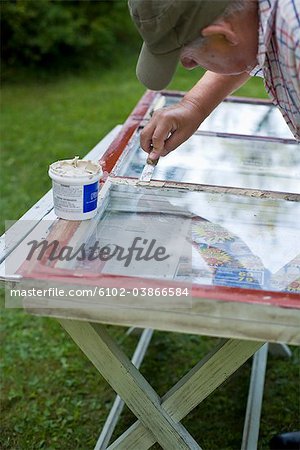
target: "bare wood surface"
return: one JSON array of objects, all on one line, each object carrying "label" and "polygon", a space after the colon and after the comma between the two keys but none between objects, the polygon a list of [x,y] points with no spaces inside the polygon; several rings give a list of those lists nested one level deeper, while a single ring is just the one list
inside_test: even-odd
[{"label": "bare wood surface", "polygon": [[180,332],[200,335],[225,337],[266,342],[266,341],[300,345],[300,326],[299,310],[255,304],[245,304],[232,302],[214,301],[210,299],[201,299],[197,311],[186,310],[172,311],[172,309],[164,310],[144,308],[140,306],[123,307],[119,304],[113,305],[103,305],[87,308],[86,304],[89,299],[82,297],[79,304],[63,308],[59,299],[45,300],[41,299],[27,299],[24,306],[30,313],[39,315],[84,320],[109,324],[145,328],[151,328],[159,330]]},{"label": "bare wood surface", "polygon": [[125,184],[133,186],[141,186],[145,185],[151,187],[170,189],[185,189],[190,191],[201,192],[216,193],[236,195],[240,195],[248,197],[275,199],[273,200],[280,199],[287,201],[300,202],[300,194],[296,193],[280,192],[256,189],[243,188],[218,186],[214,185],[189,183],[172,181],[154,180],[144,182],[133,178],[129,178],[114,176],[113,179],[114,184]]},{"label": "bare wood surface", "polygon": [[141,421],[143,425],[153,432],[157,440],[164,449],[171,450],[200,450],[200,447],[192,437],[181,424],[176,423],[162,407],[160,403],[160,399],[157,394],[137,369],[117,346],[108,334],[102,325],[95,324],[70,320],[60,320],[61,324],[71,336],[76,343],[86,355],[116,392],[121,396],[128,406]]},{"label": "bare wood surface", "polygon": [[[183,418],[219,386],[264,344],[257,342],[249,342],[234,340],[231,339],[221,343],[209,354],[192,369],[172,388],[168,392],[162,399],[162,405],[164,408],[174,420],[179,421]],[[155,442],[153,435],[145,428],[141,422],[136,422],[121,436],[109,447],[109,450],[144,450],[150,448]]]},{"label": "bare wood surface", "polygon": [[[119,395],[117,395],[114,402],[109,414],[103,427],[95,447],[94,450],[105,450],[107,447],[114,431],[125,404]],[[135,351],[131,361],[137,369],[139,369],[147,350],[151,340],[153,334],[153,330],[149,329],[145,329],[142,333]]]}]

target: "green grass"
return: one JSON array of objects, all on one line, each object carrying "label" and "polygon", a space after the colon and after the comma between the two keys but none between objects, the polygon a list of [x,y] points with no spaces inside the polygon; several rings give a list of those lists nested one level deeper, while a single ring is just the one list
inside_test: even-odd
[{"label": "green grass", "polygon": [[[76,155],[83,156],[115,125],[124,121],[144,91],[135,78],[134,68],[135,58],[126,54],[114,68],[40,79],[34,76],[5,84],[2,89],[1,140],[2,215],[4,219],[17,219],[51,187],[46,168],[54,160]],[[19,310],[2,309],[1,326],[1,386],[2,390],[1,413],[1,448],[21,450],[44,448],[49,449],[92,449],[114,398],[114,393],[54,319],[30,316]],[[231,378],[182,422],[206,450],[233,450],[239,448],[242,430],[242,418],[245,408],[249,378],[250,363],[247,363]],[[268,449],[267,442],[274,433],[298,429],[298,416],[299,351],[293,348],[293,357],[287,361],[273,357],[269,357],[259,449]],[[210,349],[216,344],[217,339],[172,333],[156,332],[141,371],[160,394],[164,393]],[[171,89],[188,90],[199,76],[199,72],[186,72],[180,69]],[[128,355],[132,353],[137,337],[132,336],[123,339],[124,329],[110,326],[109,330],[121,344]],[[261,80],[252,80],[238,93],[251,96],[265,96]],[[127,409],[118,426],[118,434],[134,419]],[[4,292],[0,291],[3,305]]]}]

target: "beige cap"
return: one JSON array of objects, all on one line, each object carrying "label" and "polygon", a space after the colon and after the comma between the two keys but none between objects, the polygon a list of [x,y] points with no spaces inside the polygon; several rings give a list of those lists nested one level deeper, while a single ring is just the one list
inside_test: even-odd
[{"label": "beige cap", "polygon": [[128,0],[130,13],[135,24],[144,41],[138,61],[136,71],[138,79],[147,87],[154,90],[159,90],[165,88],[171,80],[178,64],[179,56],[181,48],[198,37],[201,30],[210,24],[220,15],[224,12],[227,6],[232,0]]}]

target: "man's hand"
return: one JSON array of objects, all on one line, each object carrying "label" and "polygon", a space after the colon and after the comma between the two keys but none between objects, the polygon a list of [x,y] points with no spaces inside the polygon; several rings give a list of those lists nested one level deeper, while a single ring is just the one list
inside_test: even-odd
[{"label": "man's hand", "polygon": [[141,133],[140,141],[142,149],[148,153],[149,153],[149,158],[156,161],[160,156],[164,156],[175,149],[192,135],[197,129],[203,120],[204,118],[196,104],[189,100],[183,99],[181,102],[173,106],[160,109],[154,112],[151,120],[145,127]]},{"label": "man's hand", "polygon": [[207,71],[199,81],[185,96],[179,104],[158,110],[154,113],[151,120],[141,133],[141,147],[148,153],[150,159],[155,160],[162,156],[164,156],[176,148],[192,135],[203,121],[224,98],[245,83],[249,78],[249,74],[243,73],[236,75],[223,75]]}]

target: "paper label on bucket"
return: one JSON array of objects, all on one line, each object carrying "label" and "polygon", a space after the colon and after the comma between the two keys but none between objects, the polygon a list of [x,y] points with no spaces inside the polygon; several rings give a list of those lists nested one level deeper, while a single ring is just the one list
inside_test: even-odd
[{"label": "paper label on bucket", "polygon": [[95,182],[95,183],[83,186],[84,189],[83,194],[83,212],[87,212],[92,211],[97,207],[98,187],[98,182]]},{"label": "paper label on bucket", "polygon": [[53,185],[54,199],[55,208],[59,210],[73,212],[78,212],[82,211],[82,204],[83,194],[82,196],[83,187],[81,186],[64,185],[53,181]]},{"label": "paper label on bucket", "polygon": [[98,182],[87,185],[80,186],[76,185],[64,185],[53,181],[54,203],[56,209],[64,212],[77,213],[75,212],[84,213],[89,212],[95,210],[97,206],[98,188]]}]

